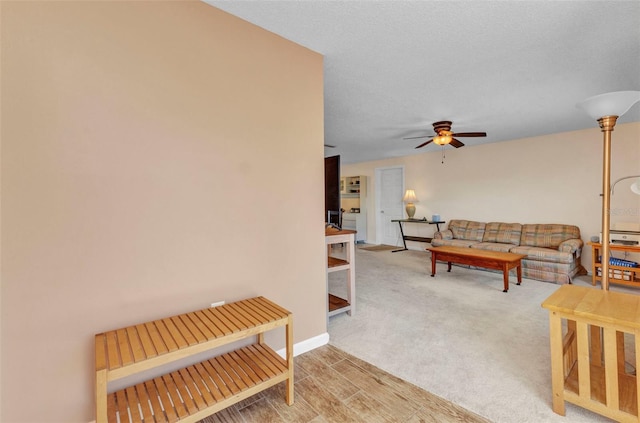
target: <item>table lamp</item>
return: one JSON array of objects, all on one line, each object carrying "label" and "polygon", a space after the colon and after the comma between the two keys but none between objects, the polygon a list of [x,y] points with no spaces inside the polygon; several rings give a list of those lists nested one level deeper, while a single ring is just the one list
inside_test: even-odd
[{"label": "table lamp", "polygon": [[413,219],[415,212],[416,209],[414,203],[419,201],[418,200],[414,190],[412,189],[407,189],[404,195],[403,200],[406,204],[406,211],[409,219]]}]

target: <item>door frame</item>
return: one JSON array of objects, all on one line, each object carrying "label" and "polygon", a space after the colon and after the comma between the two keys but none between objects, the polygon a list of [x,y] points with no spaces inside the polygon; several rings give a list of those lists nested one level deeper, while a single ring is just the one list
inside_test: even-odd
[{"label": "door frame", "polygon": [[375,212],[376,216],[375,220],[376,224],[376,233],[375,237],[377,245],[382,243],[383,235],[381,209],[381,186],[380,182],[381,176],[382,171],[386,170],[395,169],[400,169],[402,173],[402,177],[401,192],[404,193],[405,189],[405,165],[397,165],[391,166],[379,167],[375,168],[374,172],[375,178]]}]

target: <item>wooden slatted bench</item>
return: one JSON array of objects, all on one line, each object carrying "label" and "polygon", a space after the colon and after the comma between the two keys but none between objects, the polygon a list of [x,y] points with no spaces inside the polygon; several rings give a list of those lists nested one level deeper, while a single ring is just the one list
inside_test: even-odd
[{"label": "wooden slatted bench", "polygon": [[[281,382],[286,381],[286,403],[291,406],[294,400],[293,375],[293,334],[291,313],[263,297],[258,297],[101,333],[95,336],[96,400],[96,423],[196,422],[237,402]],[[218,356],[202,362],[111,393],[107,393],[108,383],[113,381],[215,348],[251,336],[256,336],[256,343]],[[264,343],[264,332],[286,325],[286,361]]]}]

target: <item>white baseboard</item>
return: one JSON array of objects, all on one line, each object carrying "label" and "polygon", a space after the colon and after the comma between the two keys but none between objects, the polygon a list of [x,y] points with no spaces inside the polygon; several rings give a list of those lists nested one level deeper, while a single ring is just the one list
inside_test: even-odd
[{"label": "white baseboard", "polygon": [[[322,334],[305,340],[297,343],[293,346],[294,357],[304,353],[327,344],[329,341],[329,334],[326,332]],[[283,358],[286,358],[286,348],[283,348],[275,352]]]}]

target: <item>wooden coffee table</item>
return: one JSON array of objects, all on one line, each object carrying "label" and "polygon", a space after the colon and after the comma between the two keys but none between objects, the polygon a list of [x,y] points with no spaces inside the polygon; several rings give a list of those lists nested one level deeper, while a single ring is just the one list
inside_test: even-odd
[{"label": "wooden coffee table", "polygon": [[517,285],[520,285],[522,280],[521,259],[526,257],[526,255],[504,252],[500,252],[476,249],[464,247],[441,246],[437,247],[426,248],[431,252],[432,268],[432,272],[431,276],[435,278],[436,268],[436,261],[440,260],[448,263],[448,272],[450,272],[452,263],[462,264],[503,271],[504,287],[503,292],[508,292],[509,284],[509,270],[516,268],[517,274]]}]

